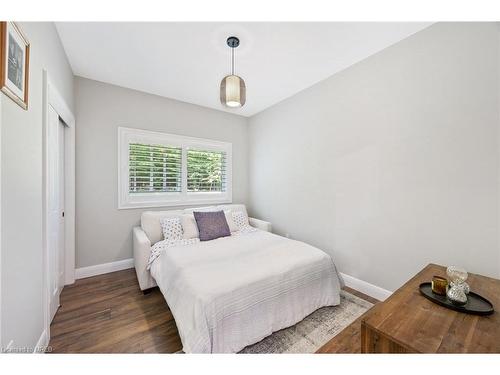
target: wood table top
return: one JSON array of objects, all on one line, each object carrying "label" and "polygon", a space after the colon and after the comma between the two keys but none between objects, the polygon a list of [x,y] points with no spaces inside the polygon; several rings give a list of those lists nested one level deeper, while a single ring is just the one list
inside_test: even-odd
[{"label": "wood table top", "polygon": [[493,304],[495,311],[492,315],[486,316],[471,315],[451,310],[436,304],[422,296],[419,290],[419,285],[424,282],[430,282],[434,275],[446,277],[446,268],[435,264],[431,263],[383,302],[376,305],[364,316],[363,322],[373,330],[397,343],[411,352],[430,353],[500,353],[500,315],[498,311],[500,307],[500,280],[469,273],[468,282],[472,291],[486,298]]}]

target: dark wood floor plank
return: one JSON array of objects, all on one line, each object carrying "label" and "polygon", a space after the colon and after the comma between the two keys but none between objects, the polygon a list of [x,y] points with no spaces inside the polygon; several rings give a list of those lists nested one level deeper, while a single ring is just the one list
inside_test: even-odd
[{"label": "dark wood floor plank", "polygon": [[[146,295],[141,292],[136,279],[135,270],[130,269],[78,280],[72,285],[64,288],[61,294],[61,305],[51,325],[51,336],[50,345],[53,353],[173,353],[183,349],[173,315],[158,288]],[[322,352],[355,353],[360,351],[360,325],[358,319],[318,351]],[[347,291],[373,303],[379,301],[347,287]]]},{"label": "dark wood floor plank", "polygon": [[174,319],[161,293],[157,288],[147,295],[143,295],[139,288],[134,270],[130,269],[108,274],[78,280],[72,285],[64,288],[61,294],[61,305],[51,325],[51,339],[50,344],[53,353],[141,353],[145,352],[156,353],[171,353],[179,351],[182,347]]},{"label": "dark wood floor plank", "polygon": [[[366,312],[352,323],[319,349],[316,353],[321,354],[350,354],[361,353],[361,321]],[[348,287],[343,287],[344,290],[374,304],[381,302],[374,298]]]},{"label": "dark wood floor plank", "polygon": [[380,302],[380,301],[374,298],[356,290],[346,286],[342,289],[356,296],[369,302],[373,304]]}]

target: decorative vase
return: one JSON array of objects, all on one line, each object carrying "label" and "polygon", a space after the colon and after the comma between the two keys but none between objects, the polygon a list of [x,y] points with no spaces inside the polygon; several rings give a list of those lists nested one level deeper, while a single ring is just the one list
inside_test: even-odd
[{"label": "decorative vase", "polygon": [[446,296],[450,299],[452,303],[459,305],[463,305],[467,303],[467,297],[464,291],[459,287],[455,285],[456,286],[450,286],[447,291]]},{"label": "decorative vase", "polygon": [[468,277],[466,270],[460,267],[454,266],[449,266],[447,269],[447,275],[451,280],[446,294],[449,299],[454,303],[459,305],[463,305],[467,303],[467,295],[470,291],[470,287],[465,281]]},{"label": "decorative vase", "polygon": [[466,270],[460,267],[456,266],[449,266],[446,271],[447,275],[453,283],[454,282],[460,282],[458,281],[464,282],[468,279],[468,274]]},{"label": "decorative vase", "polygon": [[461,281],[455,282],[451,281],[449,285],[451,287],[456,287],[463,290],[466,295],[469,294],[470,290],[470,286],[465,281]]}]

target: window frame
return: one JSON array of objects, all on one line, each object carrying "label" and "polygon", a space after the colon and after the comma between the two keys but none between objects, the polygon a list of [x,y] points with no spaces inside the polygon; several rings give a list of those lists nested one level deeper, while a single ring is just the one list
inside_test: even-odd
[{"label": "window frame", "polygon": [[[118,127],[118,209],[126,209],[183,206],[188,206],[202,204],[213,204],[232,203],[232,143],[178,135],[160,132],[124,127]],[[181,192],[173,192],[129,193],[129,143],[136,143],[155,144],[182,148],[181,167]],[[220,192],[187,192],[187,150],[192,148],[197,150],[226,152],[226,191]]]}]

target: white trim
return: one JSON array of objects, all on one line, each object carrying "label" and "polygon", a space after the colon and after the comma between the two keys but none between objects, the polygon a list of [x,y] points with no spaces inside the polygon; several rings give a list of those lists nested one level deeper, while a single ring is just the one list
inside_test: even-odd
[{"label": "white trim", "polygon": [[75,279],[75,178],[75,117],[54,84],[51,82],[50,77],[47,71],[43,69],[43,173],[43,278],[42,297],[44,313],[44,333],[47,343],[50,341],[50,323],[48,253],[48,237],[47,233],[48,225],[48,182],[47,178],[48,164],[48,153],[47,146],[49,106],[52,106],[66,126],[65,131],[65,234],[65,285],[72,284]]},{"label": "white trim", "polygon": [[44,330],[41,335],[36,345],[33,349],[33,353],[44,353],[49,343],[47,332],[48,331]]},{"label": "white trim", "polygon": [[340,272],[340,274],[344,280],[346,286],[356,290],[369,296],[379,300],[383,301],[389,297],[393,293],[390,291],[382,288],[369,283],[346,274]]},{"label": "white trim", "polygon": [[2,305],[3,307],[2,300],[2,260],[1,262],[2,254],[2,223],[1,219],[2,215],[1,198],[2,194],[1,193],[2,180],[1,179],[2,159],[1,155],[2,155],[1,149],[2,139],[2,99],[0,96],[0,348],[3,348],[3,344],[2,327]]},{"label": "white trim", "polygon": [[65,128],[64,134],[65,138],[64,156],[65,196],[64,208],[65,214],[65,285],[73,284],[75,280],[75,263],[76,241],[75,233],[76,221],[76,167],[75,144],[76,130],[74,126]]},{"label": "white trim", "polygon": [[[496,21],[497,31],[497,46],[500,45],[500,23]],[[497,278],[500,278],[500,246],[497,247],[498,255],[498,271]],[[500,244],[500,220],[497,223],[497,240],[498,240],[497,244]],[[497,192],[499,192],[500,186],[500,170],[497,169]],[[499,74],[497,84],[497,92],[499,99],[500,97],[500,76]],[[498,132],[497,140],[500,144],[500,132]],[[500,199],[497,204],[497,210],[500,210]],[[500,49],[498,49],[497,59],[500,59]],[[500,107],[500,99],[498,104]]]},{"label": "white trim", "polygon": [[134,258],[129,258],[131,259],[127,259],[108,263],[79,268],[75,269],[75,275],[76,279],[80,279],[94,276],[109,273],[132,268],[134,267]]},{"label": "white trim", "polygon": [[[117,208],[122,209],[146,208],[213,204],[225,204],[232,203],[232,144],[227,142],[178,135],[124,127],[118,127],[118,159],[118,201]],[[128,167],[129,157],[129,142],[159,143],[182,148],[182,179],[181,192],[171,193],[162,193],[129,194],[129,171]],[[218,151],[223,151],[226,155],[226,192],[187,192],[187,163],[186,152],[189,148]]]},{"label": "white trim", "polygon": [[[46,79],[48,94],[48,101],[47,105],[51,105],[66,125],[64,133],[65,151],[64,160],[65,158],[65,169],[64,173],[65,177],[65,248],[66,252],[65,261],[65,286],[74,283],[75,278],[74,274],[75,270],[75,214],[76,216],[75,203],[76,169],[75,146],[75,139],[76,133],[74,116],[55,86],[51,82],[45,70],[44,72]],[[46,176],[46,169],[44,172],[44,179]]]},{"label": "white trim", "polygon": [[[102,264],[79,268],[75,270],[76,279],[80,279],[127,269],[134,268],[134,261],[133,257],[128,259]],[[393,293],[390,291],[351,276],[343,273],[340,273],[345,282],[346,286],[368,295],[381,301],[386,299]]]}]

